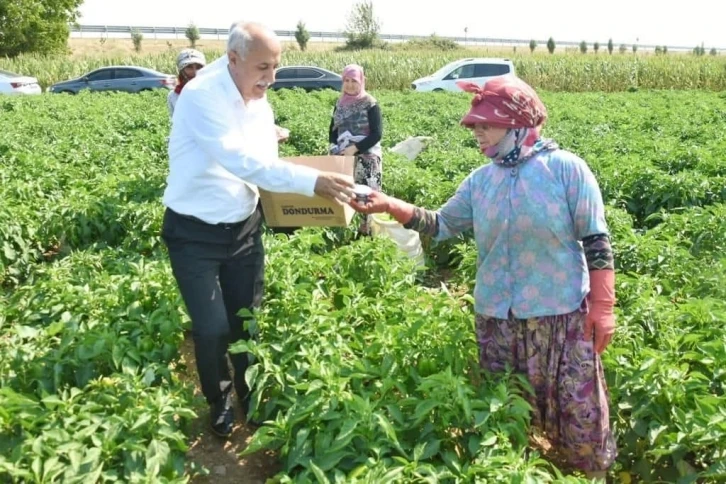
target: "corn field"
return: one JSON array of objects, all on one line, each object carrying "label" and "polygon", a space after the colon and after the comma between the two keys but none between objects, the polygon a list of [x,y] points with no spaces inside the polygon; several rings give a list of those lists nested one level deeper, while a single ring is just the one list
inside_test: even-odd
[{"label": "corn field", "polygon": [[[646,89],[674,89],[683,90],[698,89],[718,91],[726,89],[726,58],[679,55],[664,56],[608,54],[592,55],[535,53],[511,55],[519,76],[537,88],[546,90],[575,92],[594,91],[614,92],[637,88]],[[355,62],[365,67],[368,87],[372,89],[408,89],[413,80],[432,73],[450,61],[473,56],[482,56],[481,52],[460,50],[448,52],[428,50],[415,51],[305,52],[290,50],[283,54],[283,65],[299,64],[316,65],[339,73],[346,64]],[[80,76],[95,68],[107,65],[140,65],[168,73],[175,72],[176,49],[163,54],[76,58],[57,56],[24,55],[14,59],[0,59],[0,68],[36,77],[44,88],[56,82]],[[206,51],[210,60],[221,55],[221,51]]]}]

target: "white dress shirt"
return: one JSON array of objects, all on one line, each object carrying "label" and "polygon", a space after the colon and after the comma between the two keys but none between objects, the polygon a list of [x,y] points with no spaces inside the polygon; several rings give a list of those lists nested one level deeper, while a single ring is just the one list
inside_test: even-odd
[{"label": "white dress shirt", "polygon": [[258,186],[268,191],[293,193],[312,196],[319,171],[311,168],[293,164],[280,159],[272,109],[265,97],[245,104],[222,58],[203,75],[196,77],[187,84],[177,100],[172,119],[172,127],[169,142],[170,170],[163,199],[164,205],[177,213],[193,216],[209,224],[241,222],[255,212],[259,199]]}]

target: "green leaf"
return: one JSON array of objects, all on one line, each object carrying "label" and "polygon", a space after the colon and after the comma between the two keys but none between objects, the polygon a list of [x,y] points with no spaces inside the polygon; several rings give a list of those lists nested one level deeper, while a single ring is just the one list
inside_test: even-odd
[{"label": "green leaf", "polygon": [[14,261],[16,258],[16,252],[8,243],[4,243],[4,254],[5,258],[9,261]]},{"label": "green leaf", "polygon": [[344,450],[339,451],[330,451],[326,452],[323,456],[317,457],[310,462],[316,464],[324,471],[329,471],[334,469],[339,464],[342,459],[349,457],[354,457],[354,453]]},{"label": "green leaf", "polygon": [[498,439],[496,435],[490,432],[484,436],[484,440],[481,441],[480,445],[485,447],[489,447],[494,445],[496,444]]},{"label": "green leaf", "polygon": [[148,476],[158,476],[168,461],[170,454],[170,450],[169,446],[166,442],[153,439],[150,443],[146,451],[146,471]]},{"label": "green leaf", "polygon": [[16,333],[20,338],[27,339],[34,339],[38,336],[40,332],[38,329],[28,326],[24,326],[20,325],[14,327]]},{"label": "green leaf", "polygon": [[133,425],[129,430],[133,432],[141,428],[149,422],[151,421],[152,417],[153,416],[149,413],[145,413],[147,412],[141,414]]},{"label": "green leaf", "polygon": [[318,483],[323,484],[330,484],[330,482],[323,471],[317,466],[316,466],[314,462],[310,462],[309,465],[310,468],[313,472],[316,478]]},{"label": "green leaf", "polygon": [[330,447],[329,452],[336,452],[342,449],[348,445],[351,441],[355,435],[354,433],[359,423],[360,422],[351,419],[345,421],[340,431]]},{"label": "green leaf", "polygon": [[255,433],[246,447],[239,455],[243,457],[253,454],[264,449],[269,449],[273,450],[279,447],[279,440],[272,429],[267,427],[260,427]]},{"label": "green leaf", "polygon": [[432,440],[434,441],[429,441],[424,444],[424,449],[420,456],[416,460],[425,461],[431,459],[439,453],[441,441],[439,440]]},{"label": "green leaf", "polygon": [[59,406],[63,406],[64,402],[56,395],[49,395],[41,399],[41,402],[47,407],[52,410]]}]

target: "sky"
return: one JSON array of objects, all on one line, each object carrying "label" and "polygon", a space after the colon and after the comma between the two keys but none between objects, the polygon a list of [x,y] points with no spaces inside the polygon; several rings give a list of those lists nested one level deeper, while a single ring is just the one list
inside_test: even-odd
[{"label": "sky", "polygon": [[[466,27],[469,37],[528,39],[546,39],[552,36],[557,40],[606,43],[611,36],[616,45],[633,43],[676,46],[695,46],[704,43],[706,47],[726,48],[726,30],[722,21],[726,16],[726,0],[695,0],[673,3],[673,8],[664,6],[666,2],[654,0],[611,0],[599,1],[567,0],[519,0],[513,1],[433,0],[433,8],[423,8],[421,0],[373,0],[374,11],[381,22],[381,32],[388,34],[463,36]],[[233,0],[84,0],[79,24],[135,26],[181,27],[193,22],[199,27],[228,28],[232,21],[239,19],[261,22],[276,30],[293,30],[299,20],[305,22],[309,31],[343,31],[355,0],[271,0],[258,2]]]}]

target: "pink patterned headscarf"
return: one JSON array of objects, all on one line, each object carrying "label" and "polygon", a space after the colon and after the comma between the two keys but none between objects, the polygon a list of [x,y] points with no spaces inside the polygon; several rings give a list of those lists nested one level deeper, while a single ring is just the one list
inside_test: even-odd
[{"label": "pink patterned headscarf", "polygon": [[540,142],[540,131],[547,118],[547,110],[532,87],[515,76],[503,76],[491,80],[481,87],[473,83],[462,81],[456,84],[463,90],[475,94],[469,111],[461,120],[462,125],[472,129],[477,123],[507,130],[507,132],[497,145],[489,147],[482,152],[496,163],[506,166],[513,166],[522,162],[538,151],[552,149],[556,146],[551,142]]},{"label": "pink patterned headscarf", "polygon": [[494,78],[480,87],[473,83],[464,81],[456,82],[462,90],[475,93],[470,110],[461,120],[461,124],[468,127],[472,127],[476,124],[485,124],[493,127],[506,128],[534,128],[538,131],[547,119],[547,110],[532,87],[517,77],[511,75]]},{"label": "pink patterned headscarf", "polygon": [[349,105],[367,96],[365,88],[365,77],[363,67],[356,64],[350,64],[344,68],[342,75],[343,79],[348,78],[356,80],[360,86],[360,91],[355,95],[350,95],[343,92],[338,102],[339,107]]}]

